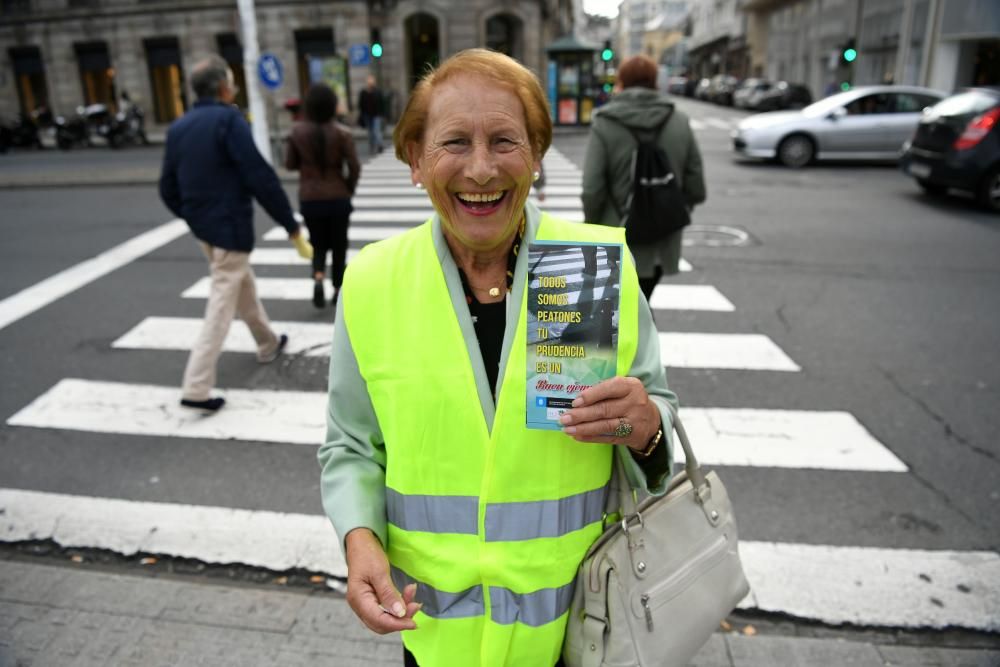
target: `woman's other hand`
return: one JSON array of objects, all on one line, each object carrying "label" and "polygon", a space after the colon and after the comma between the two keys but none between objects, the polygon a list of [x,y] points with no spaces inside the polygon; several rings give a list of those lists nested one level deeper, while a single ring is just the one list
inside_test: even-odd
[{"label": "woman's other hand", "polygon": [[390,578],[389,564],[381,544],[376,536],[366,528],[350,530],[346,538],[346,557],[348,565],[348,584],[347,601],[354,612],[368,628],[380,634],[415,629],[414,615],[422,606],[415,602],[416,584],[407,585],[401,596]]},{"label": "woman's other hand", "polygon": [[[560,421],[566,434],[581,442],[587,442],[624,445],[635,451],[643,451],[661,426],[661,414],[638,378],[618,376],[601,382],[583,391],[573,402],[573,408],[562,415]],[[615,431],[624,424],[632,425],[631,433],[622,437],[614,435]]]}]

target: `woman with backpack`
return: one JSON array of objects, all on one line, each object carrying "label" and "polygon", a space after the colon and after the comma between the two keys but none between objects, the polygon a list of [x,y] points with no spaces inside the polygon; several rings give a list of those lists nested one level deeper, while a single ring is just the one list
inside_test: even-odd
[{"label": "woman with backpack", "polygon": [[[626,227],[629,246],[634,255],[641,289],[648,299],[662,275],[675,275],[679,270],[683,226],[687,224],[691,209],[706,199],[701,157],[687,116],[676,109],[668,96],[656,90],[657,66],[652,59],[640,55],[625,60],[618,69],[618,85],[622,90],[594,114],[583,170],[582,202],[586,221],[590,223]],[[642,142],[654,142],[666,157],[671,174],[657,180],[665,182],[664,193],[645,196],[634,180],[633,158]],[[649,203],[667,200],[670,211]]]},{"label": "woman with backpack", "polygon": [[325,84],[314,84],[309,89],[304,101],[305,120],[294,124],[286,145],[285,168],[300,171],[299,193],[300,211],[305,220],[314,250],[312,265],[314,282],[313,303],[318,309],[326,305],[324,283],[327,253],[331,253],[331,279],[333,290],[331,305],[336,303],[343,278],[348,240],[349,216],[353,209],[351,202],[360,174],[360,166],[350,131],[334,122],[339,100],[333,90]]}]

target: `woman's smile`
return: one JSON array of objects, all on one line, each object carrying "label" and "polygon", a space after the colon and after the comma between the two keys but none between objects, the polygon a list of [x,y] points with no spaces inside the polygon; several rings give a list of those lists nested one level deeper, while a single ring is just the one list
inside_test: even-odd
[{"label": "woman's smile", "polygon": [[482,193],[464,192],[458,193],[454,196],[458,201],[460,207],[470,214],[476,216],[487,216],[499,210],[507,194],[506,190]]}]

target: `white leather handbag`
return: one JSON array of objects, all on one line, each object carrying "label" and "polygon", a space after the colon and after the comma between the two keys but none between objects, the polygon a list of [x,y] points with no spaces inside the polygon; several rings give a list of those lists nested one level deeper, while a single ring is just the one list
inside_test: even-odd
[{"label": "white leather handbag", "polygon": [[702,472],[676,412],[671,408],[672,423],[686,456],[685,470],[676,476],[663,496],[651,496],[638,503],[616,459],[608,507],[619,511],[620,520],[608,526],[587,552],[578,572],[562,654],[566,667],[662,667],[687,665],[723,620],[750,591],[737,550],[737,529],[727,492],[716,472]]}]

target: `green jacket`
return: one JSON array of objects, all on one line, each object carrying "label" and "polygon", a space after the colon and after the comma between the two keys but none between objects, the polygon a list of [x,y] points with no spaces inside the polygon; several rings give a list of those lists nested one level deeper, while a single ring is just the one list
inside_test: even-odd
[{"label": "green jacket", "polygon": [[[625,203],[632,188],[631,158],[636,145],[635,139],[624,125],[642,132],[650,132],[671,114],[660,135],[661,144],[666,152],[690,209],[707,199],[701,157],[687,115],[676,109],[668,96],[650,89],[635,87],[624,90],[594,114],[584,165],[582,197],[585,219],[589,223],[620,226],[620,211],[624,213]],[[666,275],[677,274],[681,250],[682,232],[678,232],[657,243],[646,246],[630,245],[640,277],[652,277],[658,264]]]}]

